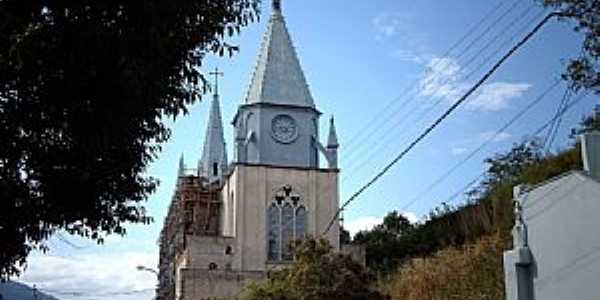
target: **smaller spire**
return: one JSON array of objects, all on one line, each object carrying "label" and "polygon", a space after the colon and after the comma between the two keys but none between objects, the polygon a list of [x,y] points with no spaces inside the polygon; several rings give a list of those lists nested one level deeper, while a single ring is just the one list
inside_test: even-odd
[{"label": "smaller spire", "polygon": [[273,0],[272,5],[272,7],[274,14],[281,15],[282,13],[282,11],[281,0]]},{"label": "smaller spire", "polygon": [[334,117],[332,116],[331,116],[330,121],[330,125],[329,132],[327,148],[338,148],[339,146],[336,130],[335,125]]},{"label": "smaller spire", "polygon": [[179,177],[183,177],[185,174],[185,167],[184,158],[184,154],[182,153],[180,157],[179,163],[178,176]]}]

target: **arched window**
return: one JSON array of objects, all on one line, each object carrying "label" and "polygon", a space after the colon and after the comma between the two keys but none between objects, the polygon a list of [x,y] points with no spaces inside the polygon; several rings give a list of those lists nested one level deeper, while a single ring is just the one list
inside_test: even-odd
[{"label": "arched window", "polygon": [[218,176],[218,163],[213,163],[213,176]]},{"label": "arched window", "polygon": [[273,262],[284,261],[291,261],[294,259],[293,250],[293,244],[295,240],[303,239],[306,235],[306,226],[307,210],[301,203],[300,195],[292,194],[291,187],[284,187],[281,192],[277,193],[267,211],[267,220],[268,236],[267,240],[268,256],[268,260]]}]

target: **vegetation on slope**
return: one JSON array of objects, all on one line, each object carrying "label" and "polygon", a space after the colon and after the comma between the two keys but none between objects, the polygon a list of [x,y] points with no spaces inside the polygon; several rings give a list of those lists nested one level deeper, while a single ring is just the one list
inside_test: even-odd
[{"label": "vegetation on slope", "polygon": [[504,299],[502,256],[503,251],[512,247],[510,233],[513,223],[513,187],[520,184],[535,185],[566,172],[582,168],[580,145],[574,140],[577,135],[600,128],[600,118],[585,117],[578,129],[573,130],[571,137],[574,141],[570,147],[555,154],[545,152],[540,141],[529,139],[514,145],[511,150],[494,156],[486,160],[488,167],[486,175],[480,184],[467,193],[468,201],[463,205],[455,207],[444,204],[432,211],[425,222],[396,227],[389,224],[402,223],[403,217],[396,212],[389,213],[382,224],[369,231],[359,232],[352,242],[366,245],[368,267],[381,275],[384,281],[383,290],[395,299]]},{"label": "vegetation on slope", "polygon": [[502,254],[504,246],[503,239],[497,235],[489,237],[484,237],[477,242],[466,246],[449,248],[438,252],[431,257],[413,259],[395,274],[387,287],[388,292],[392,299],[405,300],[456,299],[464,300],[504,299],[504,284],[502,268]]}]

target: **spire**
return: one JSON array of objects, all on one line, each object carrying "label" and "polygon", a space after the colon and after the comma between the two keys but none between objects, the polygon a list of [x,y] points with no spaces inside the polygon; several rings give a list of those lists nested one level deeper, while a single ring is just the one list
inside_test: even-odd
[{"label": "spire", "polygon": [[[219,100],[216,81],[215,84],[215,90],[211,104],[207,128],[204,143],[202,157],[200,164],[199,172],[201,176],[205,176],[211,180],[220,179],[227,165],[227,161],[226,146],[224,138]],[[217,70],[211,73],[217,79],[224,74]]]},{"label": "spire", "polygon": [[314,102],[288,31],[281,10],[281,0],[273,0],[273,13],[259,53],[258,61],[253,74],[246,100],[246,104],[262,103],[266,103],[307,107],[314,108]]},{"label": "spire", "polygon": [[336,130],[335,125],[334,118],[335,117],[331,116],[330,121],[330,126],[328,139],[327,148],[338,148],[339,146]]}]

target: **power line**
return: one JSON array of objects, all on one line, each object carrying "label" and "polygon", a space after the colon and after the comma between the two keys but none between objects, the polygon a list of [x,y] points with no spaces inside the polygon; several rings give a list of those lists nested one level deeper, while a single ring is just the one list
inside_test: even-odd
[{"label": "power line", "polygon": [[[587,93],[584,93],[572,102],[566,105],[560,112],[561,113],[556,115],[539,128],[533,133],[533,137],[538,135],[554,122],[555,122],[557,118],[561,117],[568,111],[572,108],[584,98],[587,96]],[[488,170],[485,170],[477,176],[465,186],[448,198],[447,202],[449,202],[453,199],[459,196],[460,194],[465,192],[472,186],[481,179],[487,174]]]},{"label": "power line", "polygon": [[[460,80],[463,81],[468,79],[487,64],[489,60],[490,60],[502,51],[504,45],[513,42],[516,37],[526,31],[531,22],[539,18],[540,14],[538,14],[528,22],[519,30],[512,35],[508,40],[503,43],[490,55],[483,61],[471,72],[465,77]],[[359,170],[368,164],[371,160],[386,143],[377,145],[369,156],[358,165],[352,168],[347,174],[352,174]],[[418,123],[422,119],[428,114],[433,111],[434,108],[442,102],[445,98],[441,98],[430,107],[424,111],[424,113],[419,116],[417,120],[413,121],[412,124]],[[401,124],[408,119],[408,115],[403,116],[405,117],[399,119],[395,124],[394,127]],[[488,43],[483,49],[479,51],[477,55],[482,54],[484,49],[492,45]],[[502,32],[509,30],[511,26],[503,28]],[[390,134],[393,128],[389,128],[387,134],[391,136]],[[469,61],[475,61],[473,59]],[[528,8],[531,9],[532,7]]]},{"label": "power line", "polygon": [[525,115],[529,111],[541,102],[553,90],[557,87],[561,80],[557,80],[552,84],[533,101],[521,110],[512,118],[492,135],[490,136],[474,150],[470,152],[467,156],[456,164],[441,176],[428,186],[420,193],[416,196],[403,207],[402,210],[406,209],[421,199],[430,191],[434,189],[447,179],[457,170],[474,157],[492,142],[494,141],[511,126]]},{"label": "power line", "polygon": [[551,125],[550,130],[549,128],[548,134],[544,140],[544,147],[546,152],[549,151],[557,135],[562,121],[562,116],[561,112],[564,108],[569,102],[572,96],[572,93],[570,89],[566,89],[566,90],[558,107],[555,115],[557,118]]},{"label": "power line", "polygon": [[[499,53],[500,53],[504,45],[510,43],[519,35],[526,31],[528,26],[541,16],[542,12],[532,18],[520,29],[515,32],[508,40],[503,43],[470,72],[467,75],[460,79],[460,81],[466,81],[477,72],[487,65],[490,60]],[[511,29],[518,22],[511,22],[506,26],[482,48],[474,55],[469,59],[463,68],[467,68],[472,63],[476,61],[476,57],[479,56],[503,35]],[[379,150],[383,148],[387,142],[385,143],[379,143],[377,147],[363,148],[371,153],[368,158],[363,160],[361,163],[351,165],[351,171],[344,173],[347,174],[352,174],[354,171],[359,170],[371,161],[372,157],[377,154]],[[383,137],[390,136],[396,126],[397,127],[403,125],[409,120],[409,116],[417,111],[417,106],[402,116],[394,124],[385,131]],[[411,124],[415,124],[421,121],[439,105],[446,99],[443,97],[439,97],[439,99],[432,105],[424,110]],[[450,78],[446,78],[443,82],[437,84],[437,88],[431,93],[434,95],[450,82]],[[535,5],[531,5],[531,6],[515,19],[518,20],[524,19],[524,17],[532,10]],[[366,151],[356,151],[353,153],[363,153]],[[363,144],[372,146],[372,143],[365,143]],[[426,82],[424,85],[431,84]],[[371,133],[374,134],[376,130]]]},{"label": "power line", "polygon": [[436,128],[447,118],[462,104],[484,83],[497,71],[499,67],[534,35],[552,18],[558,15],[558,13],[550,13],[531,31],[520,41],[505,54],[488,72],[443,114],[430,126],[412,142],[410,144],[406,149],[401,152],[388,164],[369,181],[349,198],[336,212],[327,227],[324,233],[328,232],[339,216],[340,211],[346,207],[361,195],[366,190],[376,182],[384,175],[407,154]]},{"label": "power line", "polygon": [[[491,10],[473,26],[456,42],[444,53],[442,57],[448,56],[470,36],[476,32],[481,26],[486,21],[500,9],[505,4],[501,2]],[[380,114],[387,114],[391,116],[399,112],[399,110],[391,110],[392,114],[389,114],[390,109],[396,102],[396,101],[401,99],[408,95],[419,83],[421,79],[417,79],[407,87],[401,94],[401,95],[393,99],[381,110]],[[349,147],[354,145],[353,141],[363,140],[359,139],[368,129],[377,123],[378,121],[383,119],[378,117],[378,114],[352,138],[350,140]],[[515,8],[521,1],[517,0],[507,11],[502,14],[500,18],[496,19],[491,25],[495,25],[499,22]],[[473,46],[474,42],[480,40],[481,34],[470,44],[463,50],[459,54],[457,58],[461,56],[469,50]],[[398,107],[401,109],[412,99],[408,98]],[[436,68],[440,66],[441,61],[437,61],[431,68]],[[494,26],[489,26],[484,31],[484,33],[490,30]],[[447,68],[449,66],[445,66],[442,70]],[[373,131],[368,132],[372,132],[366,136],[370,136]],[[426,69],[423,73],[427,73]],[[359,144],[360,147],[363,144]]]}]

